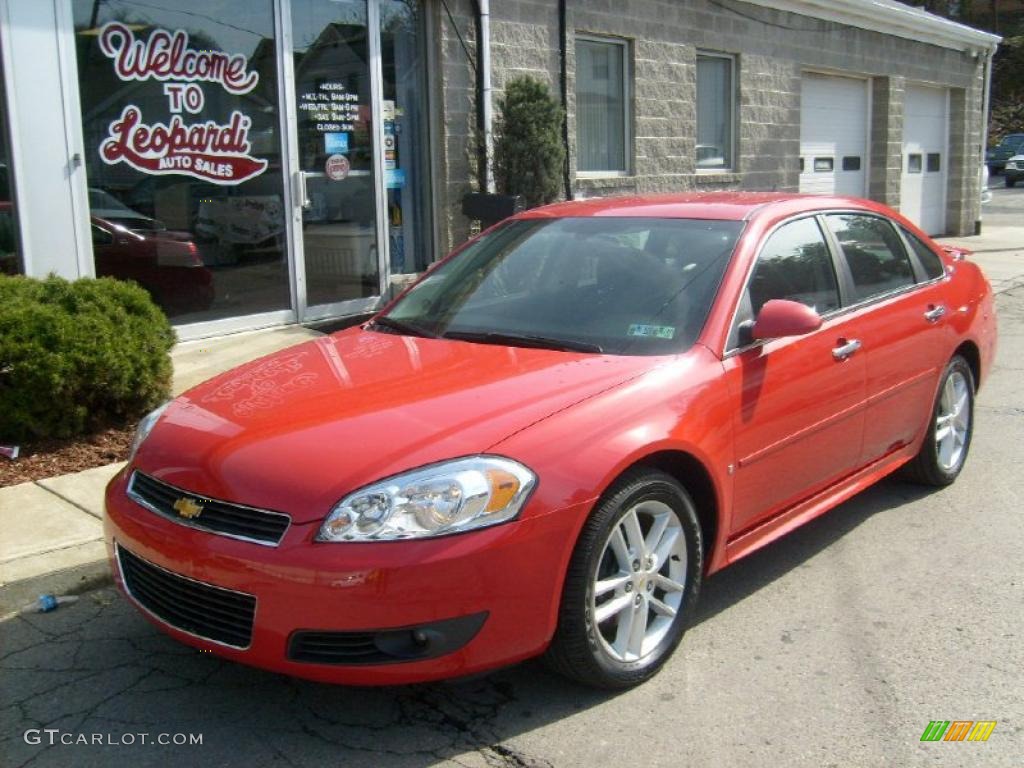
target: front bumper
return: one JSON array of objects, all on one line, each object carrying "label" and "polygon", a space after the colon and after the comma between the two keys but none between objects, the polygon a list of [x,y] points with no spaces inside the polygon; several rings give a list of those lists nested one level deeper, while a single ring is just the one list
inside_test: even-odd
[{"label": "front bumper", "polygon": [[[556,511],[543,512],[503,525],[429,541],[334,544],[313,542],[320,523],[292,524],[278,547],[267,547],[190,528],[150,512],[125,495],[129,472],[125,470],[106,488],[105,538],[116,582],[148,620],[179,641],[251,666],[320,681],[361,685],[401,684],[473,674],[541,654],[553,635],[564,574],[576,529],[589,510],[589,502]],[[213,587],[254,596],[256,605],[250,643],[244,648],[235,648],[183,630],[154,615],[126,590],[117,555],[117,547],[166,572]],[[462,646],[434,658],[367,663],[320,663],[289,659],[289,645],[300,632],[366,632],[415,627],[447,627],[452,619],[467,620],[477,616],[480,628]]]},{"label": "front bumper", "polygon": [[1024,168],[1015,168],[1005,167],[1003,170],[1004,178],[1014,182],[1018,182],[1024,179]]}]

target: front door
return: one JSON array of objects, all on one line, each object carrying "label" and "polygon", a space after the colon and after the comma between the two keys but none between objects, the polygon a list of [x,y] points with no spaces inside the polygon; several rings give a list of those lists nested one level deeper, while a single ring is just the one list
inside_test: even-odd
[{"label": "front door", "polygon": [[390,274],[420,272],[427,264],[426,121],[421,3],[404,0],[309,0],[289,6],[295,115],[295,204],[302,212],[295,220],[300,312],[304,319],[370,309],[387,289]]}]

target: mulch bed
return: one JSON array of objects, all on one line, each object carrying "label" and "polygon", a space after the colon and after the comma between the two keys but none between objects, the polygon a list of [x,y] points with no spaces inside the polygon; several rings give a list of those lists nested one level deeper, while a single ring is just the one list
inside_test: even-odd
[{"label": "mulch bed", "polygon": [[126,427],[108,428],[89,436],[62,440],[52,439],[21,445],[19,458],[13,461],[0,454],[0,487],[67,474],[127,459],[135,430],[135,423]]}]

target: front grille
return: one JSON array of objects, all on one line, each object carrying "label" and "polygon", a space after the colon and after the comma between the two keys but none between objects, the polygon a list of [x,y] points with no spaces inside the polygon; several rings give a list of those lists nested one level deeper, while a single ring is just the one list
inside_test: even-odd
[{"label": "front grille", "polygon": [[134,555],[118,544],[116,552],[121,573],[127,592],[148,611],[171,626],[199,637],[241,649],[247,648],[250,644],[255,612],[256,600],[254,596],[218,587],[177,575]]},{"label": "front grille", "polygon": [[[175,522],[214,533],[266,545],[276,546],[291,523],[288,515],[212,499],[177,488],[137,471],[132,474],[128,490],[129,496],[151,511]],[[183,517],[175,507],[184,498],[202,507],[196,516],[189,518]]]}]

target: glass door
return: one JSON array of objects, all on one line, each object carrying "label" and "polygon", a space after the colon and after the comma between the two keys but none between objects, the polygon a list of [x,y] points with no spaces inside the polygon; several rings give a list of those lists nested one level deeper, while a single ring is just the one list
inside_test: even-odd
[{"label": "glass door", "polygon": [[296,205],[301,206],[301,235],[295,238],[300,247],[296,258],[304,265],[305,318],[334,315],[355,309],[382,294],[382,216],[379,126],[380,77],[376,9],[372,0],[294,0],[290,4],[297,150]]}]

